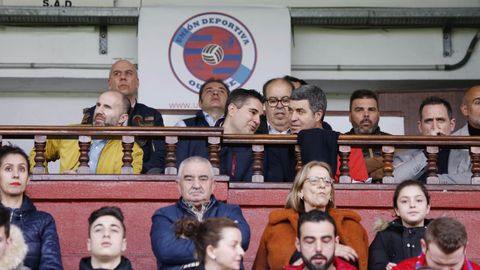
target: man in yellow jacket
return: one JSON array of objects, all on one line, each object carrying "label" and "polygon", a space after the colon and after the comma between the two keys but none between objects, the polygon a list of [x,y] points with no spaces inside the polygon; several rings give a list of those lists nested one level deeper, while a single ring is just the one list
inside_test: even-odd
[{"label": "man in yellow jacket", "polygon": [[[119,139],[103,139],[98,140],[92,140],[89,153],[89,161],[90,173],[95,174],[120,174],[123,163],[122,159],[123,155],[122,141]],[[99,96],[95,108],[93,126],[122,126],[128,119],[128,111],[130,107],[130,102],[124,95],[116,91],[107,91]],[[78,140],[72,139],[47,139],[45,155],[46,162],[53,161],[60,159],[60,173],[75,173],[79,165],[79,160],[80,154]],[[132,155],[133,159],[132,165],[134,174],[140,174],[142,167],[143,151],[135,142]],[[31,171],[33,171],[35,153],[32,149],[30,156]]]}]

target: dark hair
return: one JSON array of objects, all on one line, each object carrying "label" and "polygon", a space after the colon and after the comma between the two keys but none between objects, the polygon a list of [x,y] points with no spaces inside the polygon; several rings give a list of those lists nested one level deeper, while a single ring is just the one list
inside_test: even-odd
[{"label": "dark hair", "polygon": [[228,114],[228,108],[231,103],[235,104],[236,107],[240,109],[249,98],[253,98],[257,99],[262,103],[263,103],[263,99],[262,95],[258,92],[254,90],[250,89],[237,88],[231,92],[226,102],[224,116],[225,114],[225,118]]},{"label": "dark hair", "polygon": [[195,246],[197,258],[201,263],[205,263],[206,250],[209,245],[216,247],[218,243],[222,238],[221,232],[225,228],[236,228],[240,230],[238,224],[234,221],[230,219],[226,218],[210,218],[205,220],[201,222],[195,219],[189,218],[178,220],[175,224],[175,233],[177,237],[182,236],[192,240]]},{"label": "dark hair", "polygon": [[298,88],[294,90],[291,96],[291,100],[308,100],[310,109],[314,112],[323,111],[323,115],[326,113],[327,105],[327,101],[326,96],[322,89],[314,85],[303,85]]},{"label": "dark hair", "polygon": [[222,84],[225,88],[227,92],[227,96],[229,96],[230,93],[228,85],[222,80],[217,78],[213,78],[213,77],[207,80],[201,85],[199,93],[199,101],[202,101],[202,95],[205,88],[208,84],[213,83],[218,83]]},{"label": "dark hair", "polygon": [[294,88],[295,88],[291,81],[285,78],[274,78],[269,80],[263,85],[262,91],[263,95],[263,96],[266,100],[267,94],[267,89],[269,85],[277,81],[281,81],[287,84],[291,87],[291,91],[293,92]]},{"label": "dark hair", "polygon": [[422,116],[423,108],[428,105],[442,105],[446,107],[448,116],[451,120],[452,118],[452,108],[449,102],[446,100],[437,96],[430,96],[426,98],[422,101],[422,102],[419,109],[419,116],[420,120],[422,120]]},{"label": "dark hair", "polygon": [[370,90],[364,89],[358,89],[353,92],[350,98],[350,104],[349,109],[351,112],[352,108],[352,104],[354,100],[359,99],[367,98],[368,99],[374,99],[376,102],[378,108],[378,97],[376,93]]},{"label": "dark hair", "polygon": [[297,235],[300,240],[301,236],[301,226],[306,222],[317,222],[315,223],[326,222],[331,223],[334,229],[334,233],[335,237],[337,235],[335,223],[332,217],[326,212],[321,211],[317,209],[315,209],[300,215],[300,217],[298,223],[297,231]]},{"label": "dark hair", "polygon": [[96,210],[91,213],[88,219],[89,227],[88,234],[90,238],[90,230],[93,223],[99,218],[103,216],[112,216],[119,220],[122,226],[124,233],[124,237],[125,239],[126,232],[126,228],[124,222],[124,217],[122,212],[120,208],[113,206],[105,206]]},{"label": "dark hair", "polygon": [[396,210],[398,208],[397,201],[401,191],[406,187],[411,186],[416,186],[420,188],[422,192],[425,196],[427,201],[427,205],[431,204],[430,203],[430,196],[428,191],[424,184],[419,181],[415,180],[406,180],[397,185],[393,197],[393,206]]},{"label": "dark hair", "polygon": [[295,82],[299,83],[301,85],[307,85],[307,82],[305,80],[294,77],[289,75],[285,75],[283,78],[289,81],[293,84]]},{"label": "dark hair", "polygon": [[10,234],[10,210],[2,205],[0,205],[0,227],[4,227],[5,234],[6,238],[9,238]]},{"label": "dark hair", "polygon": [[467,243],[467,233],[464,225],[455,219],[448,217],[441,217],[434,220],[428,224],[425,234],[425,241],[428,249],[428,244],[432,242],[436,243],[439,248],[442,252],[446,254],[450,254],[462,247],[465,247]]},{"label": "dark hair", "polygon": [[27,169],[29,173],[30,171],[30,164],[29,159],[27,155],[20,147],[11,145],[4,145],[0,147],[0,165],[2,164],[6,156],[7,157],[9,155],[21,155],[25,160],[27,164]]}]

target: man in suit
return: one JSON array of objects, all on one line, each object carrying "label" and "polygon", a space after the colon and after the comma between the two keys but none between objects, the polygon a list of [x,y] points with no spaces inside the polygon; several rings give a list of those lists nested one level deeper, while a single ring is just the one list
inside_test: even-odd
[{"label": "man in suit", "polygon": [[[443,136],[456,135],[469,136],[463,132],[468,129],[469,124],[455,133],[451,134],[455,128],[455,120],[452,116],[452,109],[450,103],[444,99],[434,96],[425,98],[420,106],[419,113],[420,119],[418,122],[418,130],[421,135],[430,136]],[[441,184],[469,184],[471,176],[470,168],[471,168],[468,150],[458,149],[441,149],[438,155],[437,165],[438,169],[438,177]],[[407,149],[398,151],[394,157],[394,179],[395,183],[399,183],[405,180],[412,179],[426,182],[427,176],[426,167],[427,169],[427,158],[423,149]],[[467,98],[465,105],[469,103]]]}]

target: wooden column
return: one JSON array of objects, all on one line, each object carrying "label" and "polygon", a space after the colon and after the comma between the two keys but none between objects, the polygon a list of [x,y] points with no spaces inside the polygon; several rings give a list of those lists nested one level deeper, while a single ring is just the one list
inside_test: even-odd
[{"label": "wooden column", "polygon": [[253,157],[252,172],[253,170],[252,181],[253,182],[264,182],[264,177],[263,173],[264,169],[263,163],[264,165],[264,145],[252,145]]},{"label": "wooden column", "polygon": [[220,142],[221,138],[219,137],[208,137],[208,141],[209,161],[211,162],[214,172],[215,175],[219,175],[220,161]]},{"label": "wooden column", "polygon": [[[353,181],[352,180],[349,173],[349,166],[348,164],[351,147],[346,145],[341,145],[339,146],[340,164],[340,171],[339,182],[342,183],[350,183]],[[332,168],[332,171],[336,171],[336,168]]]},{"label": "wooden column", "polygon": [[438,171],[438,165],[437,167],[438,159],[439,147],[437,146],[427,146],[426,148],[427,162],[427,176],[426,183],[429,184],[439,184]]},{"label": "wooden column", "polygon": [[132,155],[135,138],[134,136],[122,136],[122,140],[123,152],[124,154],[122,159],[123,163],[123,165],[121,171],[122,174],[133,174],[133,167],[132,165],[133,159]]},{"label": "wooden column", "polygon": [[303,165],[301,157],[301,152],[300,147],[297,143],[295,146],[295,162],[296,160],[295,167],[295,172],[297,173],[302,169]]},{"label": "wooden column", "polygon": [[91,136],[79,136],[79,148],[80,153],[79,162],[80,164],[77,170],[78,175],[79,174],[90,174],[89,161],[89,151],[91,143]]},{"label": "wooden column", "polygon": [[470,147],[470,153],[472,169],[471,168],[472,174],[472,179],[471,177],[472,184],[480,184],[480,147],[476,146],[478,147]]},{"label": "wooden column", "polygon": [[35,163],[32,174],[42,174],[46,173],[46,169],[44,166],[45,158],[45,154],[44,156],[46,145],[47,137],[43,135],[35,135],[34,138],[35,158],[34,159]]},{"label": "wooden column", "polygon": [[382,146],[383,169],[384,175],[382,179],[382,183],[391,184],[389,183],[394,183],[394,176],[393,174],[394,170],[393,163],[393,159],[395,148],[394,146]]},{"label": "wooden column", "polygon": [[177,174],[176,161],[176,144],[178,141],[178,137],[176,136],[167,136],[165,137],[166,149],[166,159],[165,157],[166,163],[165,170],[165,174],[170,175],[175,175]]}]

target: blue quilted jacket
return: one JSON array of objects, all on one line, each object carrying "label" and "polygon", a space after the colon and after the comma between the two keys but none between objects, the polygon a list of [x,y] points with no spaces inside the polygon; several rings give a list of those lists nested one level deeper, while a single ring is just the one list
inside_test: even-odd
[{"label": "blue quilted jacket", "polygon": [[41,270],[46,269],[50,270],[63,269],[61,258],[60,246],[54,219],[49,213],[38,211],[31,200],[26,196],[24,196],[21,208],[11,209],[11,223],[19,227],[23,233],[26,242],[28,246],[28,252],[24,262],[24,265],[34,270],[38,269]]}]

